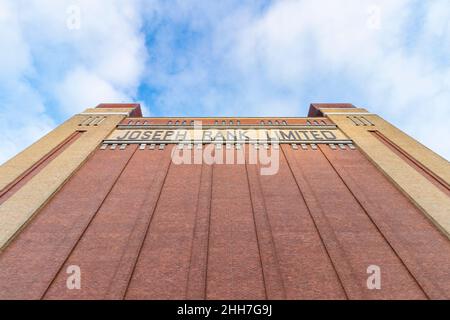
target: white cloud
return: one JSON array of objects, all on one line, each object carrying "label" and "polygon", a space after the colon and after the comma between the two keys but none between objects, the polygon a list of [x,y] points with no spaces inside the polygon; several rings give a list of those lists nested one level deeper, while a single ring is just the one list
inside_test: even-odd
[{"label": "white cloud", "polygon": [[[99,102],[118,102],[137,99],[137,89],[144,80],[153,90],[152,109],[170,115],[305,115],[309,102],[353,102],[379,114],[448,159],[450,155],[450,127],[436,122],[450,118],[450,60],[450,13],[447,0],[437,0],[424,2],[403,0],[354,0],[276,1],[266,4],[256,1],[179,1],[168,3],[163,1],[87,0],[2,0],[0,4],[0,36],[2,48],[9,48],[0,52],[0,134],[8,138],[0,144],[0,162],[35,140],[36,136],[21,139],[12,133],[29,129],[42,134],[54,126],[49,110],[59,115],[58,121]],[[67,28],[67,7],[77,4],[81,11],[81,29],[72,31]],[[22,108],[19,124],[12,124],[15,108]],[[147,49],[141,27],[145,23],[150,41]],[[438,130],[442,138],[436,139],[435,134]]]},{"label": "white cloud", "polygon": [[[96,98],[98,102],[102,102],[105,96],[116,99],[124,100],[131,100],[135,97],[145,65],[146,58],[145,35],[140,31],[142,22],[140,14],[140,1],[108,0],[81,0],[75,1],[27,0],[18,5],[18,10],[23,9],[21,13],[21,22],[26,30],[25,34],[28,38],[31,49],[34,54],[35,61],[46,74],[46,68],[55,71],[45,76],[50,76],[50,84],[43,86],[50,92],[55,91],[58,103],[66,106],[66,116],[83,109],[87,106],[69,102],[65,100],[63,93],[72,96],[78,95],[78,89],[84,90],[79,94],[85,94],[86,83],[74,83],[70,86],[58,86],[60,82],[66,83],[77,77],[78,81],[86,80],[100,85],[99,90],[95,87],[88,93],[89,99]],[[75,18],[77,28],[70,27]],[[39,33],[34,32],[35,27],[39,27]],[[69,10],[76,7],[77,11]],[[84,77],[80,76],[85,73]]]},{"label": "white cloud", "polygon": [[[0,163],[9,158],[50,130],[60,121],[78,112],[102,102],[116,102],[135,101],[147,56],[145,45],[145,35],[141,33],[142,19],[140,12],[141,4],[139,0],[126,1],[122,0],[98,0],[94,1],[82,0],[69,1],[43,0],[1,0],[0,5],[0,38],[1,44],[0,59],[0,133],[3,138],[0,145]],[[68,28],[68,20],[74,17],[71,6],[79,8],[79,29]]]},{"label": "white cloud", "polygon": [[1,163],[16,153],[26,145],[31,143],[35,138],[50,130],[54,125],[53,121],[44,113],[45,110],[42,99],[38,92],[30,85],[26,78],[29,75],[34,73],[30,51],[23,37],[18,15],[13,6],[7,2],[0,2],[0,37],[2,44],[2,49],[0,51],[0,134],[2,137],[0,147],[0,163]]},{"label": "white cloud", "polygon": [[[411,31],[408,27],[414,8],[411,1],[376,1],[380,14],[379,30],[368,28],[366,23],[369,18],[366,14],[370,1],[284,1],[277,4],[262,17],[258,19],[241,34],[238,48],[245,49],[239,56],[240,65],[245,69],[248,65],[249,59],[253,64],[266,65],[266,69],[274,71],[269,75],[289,87],[309,77],[305,70],[312,72],[328,72],[334,70],[353,79],[364,81],[363,93],[368,108],[383,115],[394,122],[414,137],[446,157],[450,159],[450,139],[436,139],[436,124],[438,120],[450,118],[450,96],[449,75],[450,14],[446,0],[430,2],[426,12],[422,31],[418,31],[420,39],[416,48],[408,50],[406,40]],[[432,47],[446,57],[445,65],[422,48]],[[440,137],[450,137],[450,127],[443,123],[439,127]],[[256,63],[251,51],[246,50],[249,46],[263,49],[263,55],[258,55]],[[433,42],[438,37],[443,46]],[[313,50],[308,50],[307,45],[311,45]]]},{"label": "white cloud", "polygon": [[125,102],[130,99],[123,92],[115,90],[110,82],[106,81],[94,72],[90,72],[83,68],[78,67],[68,73],[62,83],[55,86],[55,90],[60,107],[67,111],[67,114],[73,113],[73,109],[85,109],[88,107],[95,107],[100,102]]},{"label": "white cloud", "polygon": [[[450,44],[450,13],[447,0],[439,0],[426,2],[402,0],[379,0],[375,1],[343,0],[288,1],[274,1],[263,10],[252,2],[221,11],[212,9],[209,3],[195,3],[196,11],[181,8],[176,14],[160,8],[166,24],[175,24],[184,31],[189,31],[181,47],[175,29],[166,26],[158,29],[152,49],[157,56],[150,67],[153,72],[148,82],[160,90],[156,103],[163,112],[181,114],[185,111],[182,106],[211,114],[255,115],[304,115],[310,102],[350,102],[361,105],[381,115],[445,157],[450,158],[450,139],[437,139],[434,135],[436,125],[435,121],[423,121],[428,116],[437,120],[450,118],[449,96]],[[441,137],[450,137],[450,127],[442,123],[439,127]]]}]

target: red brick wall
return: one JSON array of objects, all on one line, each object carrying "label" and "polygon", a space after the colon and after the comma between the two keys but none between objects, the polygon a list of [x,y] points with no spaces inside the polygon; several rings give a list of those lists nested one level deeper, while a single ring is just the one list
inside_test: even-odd
[{"label": "red brick wall", "polygon": [[[294,150],[288,145],[282,145],[279,173],[272,176],[260,176],[257,165],[173,165],[170,159],[171,146],[163,150],[139,150],[137,146],[130,145],[124,150],[98,150],[13,241],[0,256],[0,298],[55,299],[65,298],[172,299],[194,298],[221,299],[263,299],[267,298],[310,299],[382,298],[397,299],[450,298],[450,242],[357,150],[332,150],[324,144],[317,150]],[[66,268],[70,265],[80,265],[82,273],[82,290],[66,289]],[[367,267],[372,264],[381,266],[382,290],[367,290]]]}]

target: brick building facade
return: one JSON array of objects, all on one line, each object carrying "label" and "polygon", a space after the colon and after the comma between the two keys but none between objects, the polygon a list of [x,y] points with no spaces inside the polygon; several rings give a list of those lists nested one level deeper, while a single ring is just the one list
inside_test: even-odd
[{"label": "brick building facade", "polygon": [[[0,299],[450,299],[450,164],[375,114],[349,104],[312,104],[307,118],[144,118],[137,104],[103,104],[76,115],[0,167]],[[195,151],[202,155],[209,145],[210,156],[229,154],[236,160],[242,151],[244,161],[240,163],[195,161]],[[266,162],[248,160],[253,151],[276,156],[276,171],[262,174]],[[69,288],[70,266],[79,267],[81,288]],[[370,287],[372,273],[377,267],[380,287]],[[173,163],[174,154],[185,155],[192,163]]]}]

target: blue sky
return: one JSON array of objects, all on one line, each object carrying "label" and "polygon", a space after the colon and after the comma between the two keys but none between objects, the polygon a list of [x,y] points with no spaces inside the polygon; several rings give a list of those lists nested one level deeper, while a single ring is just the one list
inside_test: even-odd
[{"label": "blue sky", "polygon": [[446,0],[387,0],[231,1],[83,0],[0,0],[0,135],[0,163],[16,154],[74,114],[102,102],[141,102],[147,116],[256,116],[260,115],[305,116],[310,102],[349,102],[379,114],[444,157],[450,159],[450,22],[450,2]]}]

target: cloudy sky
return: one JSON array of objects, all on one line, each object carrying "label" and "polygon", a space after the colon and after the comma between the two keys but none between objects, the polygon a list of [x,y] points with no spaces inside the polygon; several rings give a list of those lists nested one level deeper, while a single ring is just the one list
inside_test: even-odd
[{"label": "cloudy sky", "polygon": [[450,158],[450,0],[361,0],[235,1],[94,0],[0,0],[0,163],[17,153],[72,115],[102,102],[141,102],[146,116],[256,116],[260,115],[305,116],[310,102],[349,102],[377,113],[446,158]]}]

